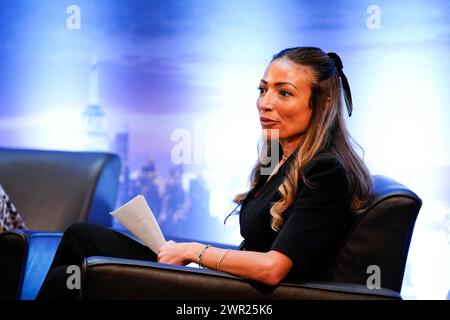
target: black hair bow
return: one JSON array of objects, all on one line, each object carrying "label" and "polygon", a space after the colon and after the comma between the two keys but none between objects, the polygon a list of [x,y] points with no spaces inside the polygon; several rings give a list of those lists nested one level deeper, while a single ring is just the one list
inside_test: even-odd
[{"label": "black hair bow", "polygon": [[349,117],[352,115],[353,108],[351,92],[349,84],[347,78],[344,73],[343,70],[343,66],[341,58],[335,53],[331,52],[327,54],[333,62],[342,81],[343,88],[344,92],[344,97]]}]

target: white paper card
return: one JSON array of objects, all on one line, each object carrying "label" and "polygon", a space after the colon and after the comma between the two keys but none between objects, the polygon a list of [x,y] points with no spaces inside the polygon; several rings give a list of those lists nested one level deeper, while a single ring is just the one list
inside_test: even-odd
[{"label": "white paper card", "polygon": [[116,218],[131,232],[156,254],[159,253],[160,247],[166,243],[165,239],[161,231],[158,223],[153,213],[142,195],[138,195],[124,205],[112,212],[110,214]]}]

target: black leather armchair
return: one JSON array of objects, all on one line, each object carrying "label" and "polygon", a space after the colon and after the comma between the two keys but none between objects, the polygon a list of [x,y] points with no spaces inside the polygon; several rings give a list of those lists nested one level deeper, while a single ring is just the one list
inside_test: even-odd
[{"label": "black leather armchair", "polygon": [[[400,292],[411,238],[415,221],[421,206],[421,199],[406,187],[385,176],[373,176],[373,195],[367,210],[360,215],[354,224],[336,258],[332,277],[329,282],[294,284],[282,283],[274,288],[250,282],[221,272],[133,260],[119,259],[107,257],[90,257],[85,260],[82,270],[82,278],[81,299],[88,299],[401,299]],[[370,289],[367,285],[367,280],[371,274],[367,274],[367,268],[373,264],[380,268],[381,289]]]},{"label": "black leather armchair", "polygon": [[32,298],[41,284],[47,271],[61,237],[61,233],[72,223],[86,221],[111,227],[112,220],[108,212],[114,210],[119,181],[120,163],[118,156],[106,153],[49,151],[41,150],[21,150],[0,148],[0,182],[25,221],[28,231],[16,230],[0,233],[0,273],[2,277],[0,284],[0,299],[15,299],[21,297],[22,279],[28,291],[26,298]]}]

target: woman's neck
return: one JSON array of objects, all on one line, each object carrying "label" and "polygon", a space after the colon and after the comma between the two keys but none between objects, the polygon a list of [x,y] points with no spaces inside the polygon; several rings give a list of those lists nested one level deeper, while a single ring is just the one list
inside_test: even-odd
[{"label": "woman's neck", "polygon": [[287,158],[301,146],[304,140],[304,136],[303,135],[294,139],[286,139],[280,140],[280,143],[282,148],[283,154],[282,154],[284,158]]}]

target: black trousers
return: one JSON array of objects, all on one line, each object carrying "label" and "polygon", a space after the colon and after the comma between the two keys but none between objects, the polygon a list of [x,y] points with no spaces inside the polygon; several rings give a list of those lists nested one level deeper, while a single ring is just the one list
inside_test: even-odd
[{"label": "black trousers", "polygon": [[94,256],[103,256],[151,261],[157,261],[157,256],[149,248],[134,240],[118,232],[106,228],[91,224],[83,223],[78,223],[70,226],[64,233],[48,273],[40,290],[36,298],[38,300],[63,299],[77,299],[79,295],[79,290],[75,288],[71,289],[67,286],[67,281],[71,274],[68,270],[69,265],[74,265],[81,266],[85,257]]}]

